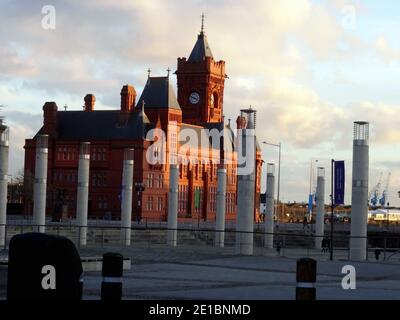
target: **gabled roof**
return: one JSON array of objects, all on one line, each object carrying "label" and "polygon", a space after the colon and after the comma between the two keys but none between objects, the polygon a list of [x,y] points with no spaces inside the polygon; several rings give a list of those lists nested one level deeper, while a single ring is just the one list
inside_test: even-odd
[{"label": "gabled roof", "polygon": [[106,111],[94,111],[90,112],[80,111],[61,111],[57,112],[57,131],[59,139],[82,140],[101,140],[124,139],[141,139],[145,135],[149,122],[148,118],[144,113],[138,112],[122,112],[118,110],[108,110]]},{"label": "gabled roof", "polygon": [[141,108],[143,100],[145,103],[145,108],[168,108],[181,110],[173,89],[169,81],[169,77],[149,77],[147,81],[143,91],[139,99],[136,107]]},{"label": "gabled roof", "polygon": [[207,36],[202,31],[198,36],[198,38],[194,47],[189,57],[188,61],[191,62],[198,62],[203,61],[205,57],[213,57],[210,47],[207,40]]}]

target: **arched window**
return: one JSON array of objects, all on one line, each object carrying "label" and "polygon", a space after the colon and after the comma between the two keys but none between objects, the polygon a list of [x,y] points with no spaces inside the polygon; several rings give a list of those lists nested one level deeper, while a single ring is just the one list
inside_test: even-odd
[{"label": "arched window", "polygon": [[212,108],[216,108],[216,110],[219,106],[219,101],[217,92],[213,92],[211,95],[210,100],[210,107]]}]

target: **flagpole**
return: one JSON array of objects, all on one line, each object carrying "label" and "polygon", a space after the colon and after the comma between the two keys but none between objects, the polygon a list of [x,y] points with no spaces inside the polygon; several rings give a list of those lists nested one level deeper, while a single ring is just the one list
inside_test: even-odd
[{"label": "flagpole", "polygon": [[332,262],[333,258],[333,235],[334,227],[333,229],[334,219],[334,175],[334,167],[335,161],[333,158],[331,161],[331,228],[330,233],[331,231],[330,240],[331,238],[330,245],[330,259]]}]

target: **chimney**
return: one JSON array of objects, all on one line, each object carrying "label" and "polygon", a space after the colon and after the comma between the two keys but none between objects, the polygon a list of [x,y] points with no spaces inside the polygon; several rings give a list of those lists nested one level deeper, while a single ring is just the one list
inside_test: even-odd
[{"label": "chimney", "polygon": [[89,112],[94,111],[94,107],[96,99],[94,95],[92,94],[88,94],[84,97],[85,107],[85,111]]},{"label": "chimney", "polygon": [[44,119],[43,134],[54,135],[55,135],[56,131],[56,124],[57,114],[58,108],[55,102],[46,102],[43,107],[44,117]]},{"label": "chimney", "polygon": [[247,125],[247,121],[245,117],[243,116],[238,116],[236,121],[237,127],[237,129],[246,129]]},{"label": "chimney", "polygon": [[130,85],[126,85],[122,87],[121,92],[121,111],[128,112],[133,111],[135,105],[136,95],[137,95],[134,87]]}]

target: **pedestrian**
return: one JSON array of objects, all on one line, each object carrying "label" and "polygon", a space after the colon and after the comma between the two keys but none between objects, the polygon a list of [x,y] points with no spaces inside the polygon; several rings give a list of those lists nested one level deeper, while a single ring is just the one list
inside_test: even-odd
[{"label": "pedestrian", "polygon": [[322,241],[322,251],[323,253],[326,252],[327,242],[326,238],[323,238]]},{"label": "pedestrian", "polygon": [[278,256],[280,256],[281,250],[281,242],[280,241],[277,243],[276,250],[278,254]]},{"label": "pedestrian", "polygon": [[303,229],[305,229],[307,225],[308,221],[307,222],[307,218],[308,217],[304,216],[303,223]]},{"label": "pedestrian", "polygon": [[376,260],[379,261],[379,257],[381,253],[381,250],[377,248],[376,250],[375,248],[375,252],[374,250]]}]

